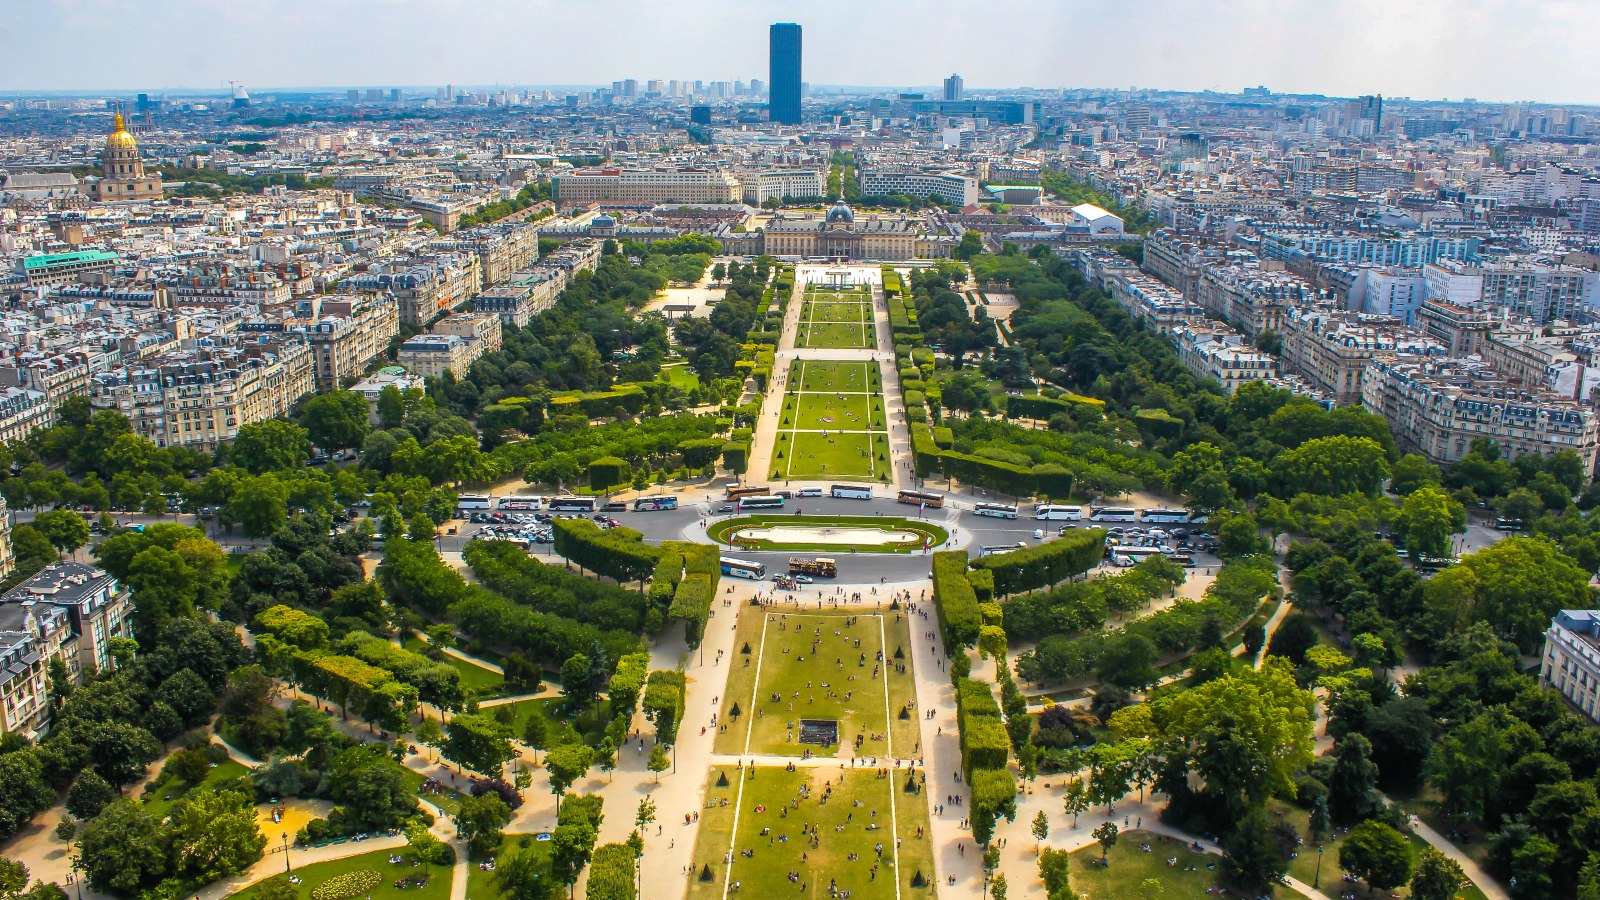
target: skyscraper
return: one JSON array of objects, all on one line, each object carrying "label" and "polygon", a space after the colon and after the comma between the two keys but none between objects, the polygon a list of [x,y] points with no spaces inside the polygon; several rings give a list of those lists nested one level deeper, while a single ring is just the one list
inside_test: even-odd
[{"label": "skyscraper", "polygon": [[943,99],[946,101],[961,101],[964,88],[963,79],[957,74],[953,74],[944,80],[943,87]]},{"label": "skyscraper", "polygon": [[774,123],[797,124],[801,123],[801,69],[802,35],[801,26],[794,23],[775,23],[770,30],[769,91],[769,120]]}]

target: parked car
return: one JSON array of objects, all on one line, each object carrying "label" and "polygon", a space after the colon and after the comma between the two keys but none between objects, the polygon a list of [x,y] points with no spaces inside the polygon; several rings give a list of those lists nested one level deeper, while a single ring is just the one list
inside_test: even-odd
[{"label": "parked car", "polygon": [[730,514],[736,511],[734,506],[730,505],[725,505],[720,507],[715,511],[719,514]]}]

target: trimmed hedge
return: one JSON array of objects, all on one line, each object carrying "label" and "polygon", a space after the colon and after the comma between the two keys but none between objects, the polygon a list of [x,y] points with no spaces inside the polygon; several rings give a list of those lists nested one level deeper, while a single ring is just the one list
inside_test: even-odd
[{"label": "trimmed hedge", "polygon": [[635,852],[628,844],[613,843],[601,846],[595,850],[591,859],[589,875],[586,884],[586,900],[632,900],[635,896]]},{"label": "trimmed hedge", "polygon": [[584,519],[558,519],[553,522],[554,549],[560,555],[582,567],[621,583],[646,580],[654,571],[663,553],[660,548],[642,542],[642,533],[626,528],[601,529],[594,522]]},{"label": "trimmed hedge", "polygon": [[648,595],[652,607],[664,610],[670,605],[679,582],[683,574],[684,560],[682,554],[670,551],[662,554],[651,577]]},{"label": "trimmed hedge", "polygon": [[972,563],[974,568],[987,570],[993,574],[995,594],[1003,596],[1049,586],[1086,572],[1103,558],[1105,530],[1096,528],[1070,532],[1054,540],[1005,553],[980,558]]},{"label": "trimmed hedge", "polygon": [[676,734],[685,714],[686,704],[686,678],[683,672],[675,670],[657,670],[650,673],[646,683],[643,699],[643,711],[656,729],[658,740],[667,745],[675,743]]},{"label": "trimmed hedge", "polygon": [[638,704],[640,696],[645,684],[651,657],[648,653],[633,653],[620,659],[614,672],[609,680],[607,696],[611,703],[611,712],[613,716],[624,715],[631,717]]},{"label": "trimmed hedge", "polygon": [[607,456],[594,459],[588,464],[587,473],[590,488],[595,491],[602,491],[627,483],[630,466],[626,461],[616,457]]},{"label": "trimmed hedge", "polygon": [[944,426],[937,426],[932,428],[932,440],[936,447],[941,450],[948,450],[953,446],[954,440],[953,432],[951,428]]},{"label": "trimmed hedge", "polygon": [[700,573],[690,573],[678,585],[668,612],[669,617],[684,620],[686,624],[686,637],[690,648],[697,647],[703,637],[705,625],[708,619],[715,593],[715,589],[709,577]]},{"label": "trimmed hedge", "polygon": [[976,594],[967,576],[968,558],[964,550],[940,551],[933,554],[932,566],[935,609],[946,644],[946,649],[953,653],[960,648],[974,646],[982,623]]}]

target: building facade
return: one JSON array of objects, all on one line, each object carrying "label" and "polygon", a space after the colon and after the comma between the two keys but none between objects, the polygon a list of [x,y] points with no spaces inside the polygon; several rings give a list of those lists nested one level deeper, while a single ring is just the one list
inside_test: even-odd
[{"label": "building facade", "polygon": [[50,565],[0,598],[0,708],[0,732],[13,732],[36,738],[49,724],[49,662],[59,659],[73,684],[81,684],[88,673],[112,668],[111,640],[134,637],[129,593],[111,576],[98,568],[75,562],[60,562]]},{"label": "building facade", "polygon": [[137,142],[127,129],[120,109],[115,116],[112,133],[107,137],[102,159],[102,176],[88,185],[91,198],[101,202],[157,200],[163,196],[163,185],[159,176],[147,176]]},{"label": "building facade", "polygon": [[1545,636],[1545,644],[1541,657],[1540,682],[1542,686],[1554,688],[1591,721],[1600,722],[1600,610],[1562,610],[1553,618]]},{"label": "building facade", "polygon": [[801,124],[802,66],[802,27],[795,23],[776,23],[771,26],[769,36],[769,121],[774,124]]}]

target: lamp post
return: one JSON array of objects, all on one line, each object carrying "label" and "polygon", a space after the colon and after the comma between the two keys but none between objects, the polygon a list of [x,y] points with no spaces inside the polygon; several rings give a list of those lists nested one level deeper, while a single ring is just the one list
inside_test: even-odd
[{"label": "lamp post", "polygon": [[71,879],[74,885],[77,900],[81,900],[81,879],[82,881],[81,857],[75,854],[69,858],[70,870],[72,874]]},{"label": "lamp post", "polygon": [[290,864],[289,852],[288,835],[286,830],[281,836],[285,857],[285,861],[286,875],[292,876],[292,870]]},{"label": "lamp post", "polygon": [[1318,845],[1317,849],[1318,855],[1318,864],[1314,881],[1313,888],[1316,889],[1320,887],[1320,874],[1324,850],[1324,846]]}]

